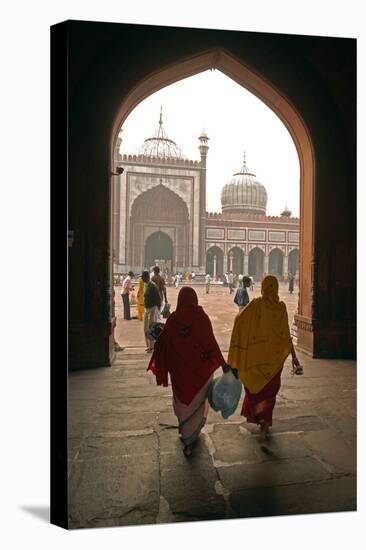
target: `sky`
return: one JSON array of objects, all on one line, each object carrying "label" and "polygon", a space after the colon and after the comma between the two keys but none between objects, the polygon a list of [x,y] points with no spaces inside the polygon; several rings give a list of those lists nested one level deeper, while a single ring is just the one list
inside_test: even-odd
[{"label": "sky", "polygon": [[207,164],[207,210],[212,213],[221,211],[220,193],[223,187],[242,166],[244,151],[248,168],[266,188],[268,196],[267,215],[280,215],[286,204],[294,216],[299,216],[299,184],[300,178],[299,161],[295,146],[288,131],[276,114],[254,95],[218,70],[209,70],[170,85],[153,94],[143,101],[132,111],[123,124],[121,153],[133,154],[137,152],[145,139],[152,136],[158,128],[160,109],[162,105],[164,128],[169,138],[174,140],[181,149],[185,157],[194,160],[200,160],[198,138],[204,128],[210,139]]}]

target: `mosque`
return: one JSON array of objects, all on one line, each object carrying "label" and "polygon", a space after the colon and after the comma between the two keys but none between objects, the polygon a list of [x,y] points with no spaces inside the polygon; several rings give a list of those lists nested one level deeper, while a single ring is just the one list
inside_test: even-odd
[{"label": "mosque", "polygon": [[234,274],[247,273],[259,281],[266,272],[281,278],[289,273],[296,275],[299,261],[299,218],[293,217],[287,207],[277,216],[266,216],[268,195],[265,186],[257,180],[255,173],[248,168],[245,153],[241,167],[224,186],[221,193],[221,213],[206,212],[206,173],[209,138],[204,130],[199,137],[200,160],[190,160],[185,157],[175,141],[169,138],[163,126],[163,117],[160,111],[159,126],[154,135],[146,139],[136,154],[120,154],[122,139],[120,132],[115,149],[115,172],[119,172],[118,167],[123,168],[123,173],[114,177],[114,273],[124,273],[130,270],[137,272],[156,264],[172,273],[189,271],[199,274],[208,273],[218,278],[231,269]]}]

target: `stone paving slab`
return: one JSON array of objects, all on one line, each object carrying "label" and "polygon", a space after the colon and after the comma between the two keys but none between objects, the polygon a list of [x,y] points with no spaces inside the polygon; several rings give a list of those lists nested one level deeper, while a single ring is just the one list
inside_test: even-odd
[{"label": "stone paving slab", "polygon": [[329,479],[330,475],[324,466],[316,459],[309,457],[298,458],[279,460],[274,460],[253,464],[234,465],[225,467],[219,467],[218,472],[223,486],[231,492],[254,487],[267,487],[297,483],[314,482]]},{"label": "stone paving slab", "polygon": [[350,511],[356,510],[356,481],[354,477],[344,477],[331,479],[323,482],[308,484],[297,484],[267,487],[257,487],[241,492],[233,491],[229,498],[231,507],[236,517],[244,518],[285,515],[315,513],[324,513]]}]

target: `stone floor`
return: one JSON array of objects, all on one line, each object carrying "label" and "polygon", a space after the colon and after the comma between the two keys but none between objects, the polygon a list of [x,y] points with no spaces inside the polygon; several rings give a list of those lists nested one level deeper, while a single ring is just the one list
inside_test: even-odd
[{"label": "stone floor", "polygon": [[[356,510],[356,370],[355,361],[317,360],[298,354],[306,374],[300,378],[289,374],[289,362],[285,365],[282,385],[276,405],[271,439],[263,445],[258,438],[257,429],[240,417],[241,403],[236,413],[226,420],[211,410],[194,455],[188,460],[184,457],[172,408],[170,388],[156,387],[154,376],[146,372],[148,357],[143,351],[142,324],[138,320],[119,321],[117,329],[118,340],[125,349],[117,354],[117,360],[111,368],[72,372],[69,378],[69,528],[144,524],[328,512]],[[212,318],[216,336],[225,354],[236,309],[226,289],[215,289],[208,297],[199,289],[200,301]],[[296,306],[297,296],[286,297],[289,311]],[[171,302],[175,306],[176,290],[169,288]]]}]

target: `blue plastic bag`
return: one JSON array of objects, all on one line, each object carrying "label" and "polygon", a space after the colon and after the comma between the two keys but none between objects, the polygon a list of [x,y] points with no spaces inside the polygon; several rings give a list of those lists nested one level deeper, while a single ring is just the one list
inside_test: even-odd
[{"label": "blue plastic bag", "polygon": [[226,419],[234,413],[238,405],[242,391],[242,384],[234,375],[230,369],[220,377],[212,380],[208,389],[208,398],[210,405],[216,412],[220,412],[223,418]]}]

